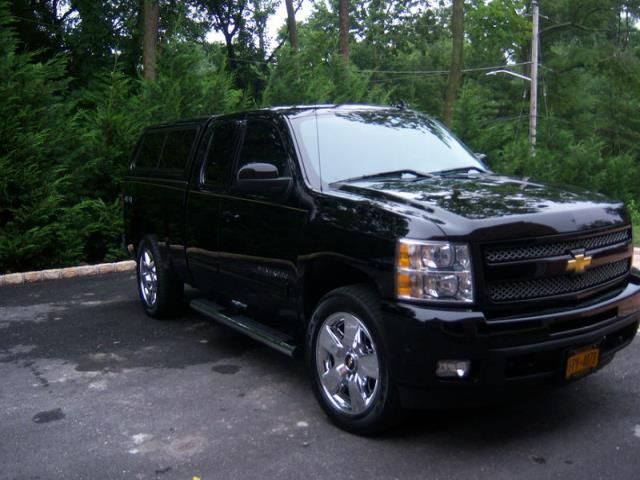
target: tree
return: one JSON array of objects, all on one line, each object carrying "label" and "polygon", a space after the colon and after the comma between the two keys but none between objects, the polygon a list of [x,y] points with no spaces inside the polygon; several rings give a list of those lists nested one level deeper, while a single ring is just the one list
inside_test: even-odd
[{"label": "tree", "polygon": [[453,0],[453,7],[451,19],[452,45],[451,63],[448,82],[445,104],[443,115],[443,120],[447,125],[451,125],[453,118],[454,106],[460,86],[462,75],[463,54],[464,42],[464,0]]},{"label": "tree", "polygon": [[65,46],[64,29],[64,20],[76,11],[72,6],[62,17],[58,13],[58,0],[36,2],[29,0],[13,0],[8,7],[13,16],[12,27],[19,51],[33,53],[38,60],[47,60],[62,52]]},{"label": "tree", "polygon": [[156,63],[158,36],[159,14],[159,4],[157,0],[144,0],[143,12],[144,22],[144,38],[143,59],[144,77],[148,80],[156,80]]},{"label": "tree", "polygon": [[[223,35],[225,42],[229,67],[234,72],[238,70],[238,62],[233,38],[245,28],[245,11],[247,7],[247,0],[240,0],[236,1],[230,0],[226,1],[222,0],[199,0],[199,4],[206,10],[211,26]],[[246,86],[242,79],[238,79],[239,86]]]},{"label": "tree", "polygon": [[287,24],[289,36],[291,47],[294,51],[298,50],[299,46],[297,28],[295,16],[295,11],[293,5],[293,0],[285,0],[287,13]]},{"label": "tree", "polygon": [[373,62],[373,66],[378,66],[385,61],[384,56],[392,56],[412,50],[420,42],[428,43],[431,39],[419,38],[416,34],[416,23],[424,14],[424,6],[416,0],[369,0],[365,2],[359,2],[355,10],[350,11],[350,27],[354,36],[362,39],[355,48],[368,55],[366,62]]},{"label": "tree", "polygon": [[345,61],[348,61],[349,57],[349,9],[348,0],[339,0],[339,50]]},{"label": "tree", "polygon": [[[445,112],[447,123],[473,150],[487,153],[495,171],[577,184],[627,201],[640,235],[640,44],[640,0],[560,0],[542,2],[539,138],[536,159],[528,158],[526,82],[508,75],[485,76],[488,67],[501,66],[525,75],[531,39],[531,17],[526,15],[530,0],[378,0],[313,2],[313,12],[304,22],[294,21],[301,0],[286,0],[289,28],[280,30],[277,47],[271,48],[265,26],[279,0],[0,0],[0,159],[0,272],[110,260],[124,254],[119,244],[122,218],[118,187],[141,129],[151,123],[276,104],[408,101],[412,108],[432,114]],[[145,64],[145,3],[151,10],[155,69]],[[212,27],[225,38],[211,45],[205,38]],[[156,81],[140,81],[140,72],[146,76],[155,70]],[[468,69],[461,83],[462,66]]]},{"label": "tree", "polygon": [[[251,0],[247,7],[245,20],[240,33],[243,37],[237,39],[243,43],[242,48],[245,52],[249,51],[253,48],[255,54],[259,57],[258,60],[264,60],[268,46],[267,31],[267,24],[269,17],[275,13],[279,0]],[[257,50],[255,47],[257,41]]]}]

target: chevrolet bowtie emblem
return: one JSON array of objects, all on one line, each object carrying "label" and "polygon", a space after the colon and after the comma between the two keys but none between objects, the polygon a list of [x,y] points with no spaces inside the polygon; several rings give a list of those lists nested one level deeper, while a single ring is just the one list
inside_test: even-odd
[{"label": "chevrolet bowtie emblem", "polygon": [[586,256],[583,254],[576,254],[573,259],[567,261],[566,268],[566,272],[574,272],[578,274],[584,273],[587,267],[591,265],[592,260],[592,256]]}]

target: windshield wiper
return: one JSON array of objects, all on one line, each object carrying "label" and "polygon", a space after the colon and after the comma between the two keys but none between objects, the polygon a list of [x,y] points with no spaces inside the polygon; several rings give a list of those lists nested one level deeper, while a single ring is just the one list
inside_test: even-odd
[{"label": "windshield wiper", "polygon": [[487,171],[479,167],[473,166],[466,167],[461,167],[449,169],[442,170],[432,173],[439,175],[443,175],[461,173],[465,173],[471,171],[476,171],[480,173],[488,173]]},{"label": "windshield wiper", "polygon": [[409,169],[399,169],[401,170],[396,170],[364,175],[340,180],[333,182],[334,183],[345,183],[358,181],[363,180],[379,178],[391,177],[400,176],[406,174],[412,175],[416,178],[410,179],[413,180],[423,178],[431,178],[434,176],[430,173],[420,172]]}]

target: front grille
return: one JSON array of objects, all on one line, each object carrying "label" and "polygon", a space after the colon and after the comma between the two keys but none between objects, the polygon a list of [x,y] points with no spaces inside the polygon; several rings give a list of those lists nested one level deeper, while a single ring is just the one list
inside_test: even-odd
[{"label": "front grille", "polygon": [[603,234],[586,238],[557,241],[549,243],[536,244],[521,246],[492,248],[485,250],[485,259],[490,263],[497,263],[551,257],[563,255],[572,250],[581,248],[589,250],[610,246],[629,241],[631,238],[631,231],[628,229],[621,231]]},{"label": "front grille", "polygon": [[558,276],[520,281],[499,283],[488,285],[489,296],[492,301],[497,302],[524,300],[577,292],[592,287],[603,284],[622,277],[629,272],[630,264],[630,259],[625,259],[590,269],[583,274],[579,275],[570,274]]}]

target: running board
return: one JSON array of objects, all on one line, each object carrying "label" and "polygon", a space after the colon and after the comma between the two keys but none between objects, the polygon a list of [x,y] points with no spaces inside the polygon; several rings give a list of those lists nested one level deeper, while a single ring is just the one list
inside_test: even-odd
[{"label": "running board", "polygon": [[197,298],[190,302],[190,307],[194,310],[260,342],[290,357],[294,357],[298,349],[293,342],[291,337],[245,316],[236,314],[230,315],[222,312],[227,309],[210,300],[201,298]]}]

